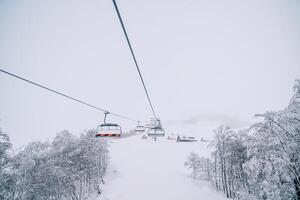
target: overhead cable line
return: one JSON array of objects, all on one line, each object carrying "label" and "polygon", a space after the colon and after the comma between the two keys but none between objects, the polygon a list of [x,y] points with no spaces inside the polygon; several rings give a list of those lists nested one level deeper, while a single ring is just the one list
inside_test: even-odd
[{"label": "overhead cable line", "polygon": [[108,114],[113,115],[117,117],[132,121],[134,121],[138,122],[139,121],[113,112],[111,112],[105,109],[103,109],[88,103],[78,99],[65,94],[57,91],[53,89],[47,87],[32,81],[19,76],[4,70],[0,69],[0,73],[1,72],[8,75],[26,82],[51,92],[64,97],[72,100],[82,104],[89,107],[105,113],[110,113]]},{"label": "overhead cable line", "polygon": [[119,19],[119,21],[122,27],[122,29],[126,38],[129,48],[131,53],[137,70],[143,86],[145,92],[149,103],[153,114],[155,118],[157,118],[154,110],[153,105],[150,98],[148,91],[146,87],[138,64],[132,47],[124,24],[119,10],[117,4],[115,0],[112,0],[117,14]]}]

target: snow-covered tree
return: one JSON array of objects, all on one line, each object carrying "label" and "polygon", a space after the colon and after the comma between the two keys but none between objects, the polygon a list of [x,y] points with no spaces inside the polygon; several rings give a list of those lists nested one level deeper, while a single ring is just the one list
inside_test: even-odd
[{"label": "snow-covered tree", "polygon": [[4,133],[3,134],[0,128],[0,171],[2,167],[3,167],[8,163],[10,155],[9,154],[9,150],[11,150],[12,145],[11,143],[8,135]]},{"label": "snow-covered tree", "polygon": [[12,144],[11,144],[9,136],[1,131],[1,128],[0,130],[0,200],[9,199],[11,199],[14,192],[15,177],[13,175],[10,170],[11,152]]},{"label": "snow-covered tree", "polygon": [[187,160],[184,164],[186,167],[192,169],[192,178],[195,179],[197,178],[198,170],[199,172],[200,162],[200,158],[196,153],[192,152],[191,152],[187,159]]},{"label": "snow-covered tree", "polygon": [[[236,132],[225,126],[221,126],[214,131],[214,139],[211,144],[213,148],[212,157],[210,162],[205,162],[211,166],[205,168],[210,169],[210,179],[218,190],[222,190],[229,198],[244,200],[300,200],[300,81],[296,80],[294,87],[294,94],[288,106],[284,110],[273,112],[266,112],[263,114],[255,115],[263,118],[260,122],[254,124],[248,129]],[[202,164],[204,158],[200,158]]]},{"label": "snow-covered tree", "polygon": [[300,82],[298,79],[293,89],[295,93],[292,98],[289,105],[284,110],[276,112],[266,112],[257,116],[263,117],[263,121],[259,123],[254,124],[252,128],[252,138],[249,144],[249,154],[250,160],[245,165],[248,174],[251,179],[251,192],[258,195],[256,196],[260,199],[295,199],[300,200]]},{"label": "snow-covered tree", "polygon": [[[82,134],[80,138],[78,138],[69,132],[65,131],[59,132],[51,143],[32,142],[14,156],[10,157],[6,163],[7,168],[0,170],[0,200],[30,200],[34,199],[69,200],[86,200],[91,193],[100,193],[102,184],[104,183],[104,176],[108,163],[108,146],[106,141],[94,137],[95,131],[92,130]],[[6,142],[1,149],[9,149],[11,145]]]}]

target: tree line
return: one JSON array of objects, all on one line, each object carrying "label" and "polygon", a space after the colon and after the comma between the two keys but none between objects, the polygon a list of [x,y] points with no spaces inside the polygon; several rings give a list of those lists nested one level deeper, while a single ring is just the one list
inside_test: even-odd
[{"label": "tree line", "polygon": [[79,138],[67,131],[59,132],[52,142],[33,142],[25,146],[25,148],[16,153],[13,152],[12,145],[8,135],[0,131],[0,200],[86,200],[90,194],[95,193],[101,194],[101,185],[105,183],[103,177],[105,174],[108,163],[108,144],[105,140],[99,139],[94,137],[96,131],[92,130],[85,132]]},{"label": "tree line", "polygon": [[213,150],[210,158],[204,158],[200,157],[195,153],[191,153],[185,163],[186,166],[192,169],[193,178],[201,178],[211,181],[215,188],[225,193],[226,197],[241,200],[300,200],[300,82],[298,79],[294,87],[294,94],[287,107],[282,110],[275,112],[266,112],[257,116],[263,119],[259,122],[253,124],[250,128],[238,131],[234,130],[227,126],[221,126],[214,130],[214,138],[209,145]]}]

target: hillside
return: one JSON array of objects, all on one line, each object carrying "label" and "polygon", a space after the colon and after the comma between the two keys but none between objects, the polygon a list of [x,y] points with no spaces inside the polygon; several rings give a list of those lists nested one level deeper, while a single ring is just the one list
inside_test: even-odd
[{"label": "hillside", "polygon": [[189,173],[183,164],[191,150],[204,156],[209,154],[209,149],[207,149],[207,143],[195,142],[197,143],[178,143],[173,140],[168,140],[165,138],[159,138],[156,142],[149,138],[145,141],[139,135],[126,138],[112,140],[111,149],[111,155],[110,168],[106,178],[107,182],[103,188],[103,195],[97,200],[146,200],[150,199],[163,200],[169,199],[176,200],[180,200],[184,199],[189,200],[197,199],[216,200],[220,200],[225,199],[222,194],[217,192],[211,187],[210,183],[192,180],[188,175]]}]

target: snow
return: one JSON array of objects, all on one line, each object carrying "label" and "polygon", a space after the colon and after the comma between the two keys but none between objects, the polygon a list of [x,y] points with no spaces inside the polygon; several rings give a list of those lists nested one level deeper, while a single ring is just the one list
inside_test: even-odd
[{"label": "snow", "polygon": [[110,167],[107,176],[105,177],[106,183],[103,187],[103,194],[96,200],[166,200],[170,199],[175,200],[191,200],[195,199],[212,200],[222,200],[226,199],[223,195],[215,190],[211,185],[211,183],[198,180],[194,180],[188,176],[190,172],[184,167],[184,163],[189,153],[193,151],[202,156],[209,156],[209,150],[206,143],[199,142],[191,143],[178,143],[174,140],[168,140],[165,138],[159,138],[156,142],[149,138],[146,140],[141,140],[141,135],[112,140],[111,149],[111,156]]}]

